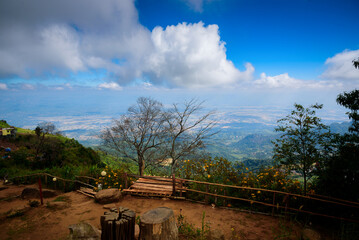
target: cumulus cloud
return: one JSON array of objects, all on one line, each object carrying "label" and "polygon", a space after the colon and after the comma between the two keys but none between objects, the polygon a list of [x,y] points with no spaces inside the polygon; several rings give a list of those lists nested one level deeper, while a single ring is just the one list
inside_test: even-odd
[{"label": "cumulus cloud", "polygon": [[336,81],[324,81],[304,80],[296,79],[292,77],[291,77],[286,73],[274,76],[268,76],[264,73],[262,73],[259,79],[253,81],[253,84],[258,88],[289,88],[294,89],[305,88],[309,89],[320,88],[331,88],[342,87],[342,84]]},{"label": "cumulus cloud", "polygon": [[99,83],[98,88],[103,89],[119,90],[122,90],[123,89],[118,83],[114,82],[108,82],[110,83],[106,83],[100,84]]},{"label": "cumulus cloud", "polygon": [[[74,1],[68,0],[58,1],[36,0],[31,1],[23,0],[16,1],[0,1],[0,55],[0,78],[18,77],[25,78],[56,76],[66,76],[70,73],[95,69],[104,69],[118,78],[128,81],[139,72],[134,67],[144,56],[151,43],[149,30],[143,27],[138,21],[138,15],[133,0],[105,0],[100,2],[96,0],[78,0]],[[113,63],[113,59],[123,60],[120,65]]]},{"label": "cumulus cloud", "polygon": [[[121,86],[131,83],[137,79],[141,79],[152,84],[174,87],[206,87],[231,85],[241,81],[250,80],[254,71],[253,65],[247,63],[245,71],[241,72],[227,59],[225,43],[220,39],[218,25],[205,26],[202,22],[191,24],[182,23],[175,26],[169,26],[165,28],[157,27],[151,32],[139,23],[137,10],[133,0],[105,0],[100,2],[96,0],[67,0],[59,1],[37,0],[19,0],[17,1],[0,1],[0,79],[11,79],[12,77],[44,79],[55,77],[66,77],[86,71],[99,70],[106,72],[107,81],[117,81]],[[202,0],[188,0],[192,5],[201,8],[203,4]]]},{"label": "cumulus cloud", "polygon": [[210,25],[206,26],[201,22],[194,24],[181,23],[175,26],[169,26],[164,29],[161,27],[156,27],[152,32],[151,38],[153,42],[154,48],[153,52],[148,59],[145,65],[146,69],[153,81],[157,82],[166,81],[173,86],[194,88],[199,87],[208,87],[228,85],[236,83],[237,81],[250,80],[254,69],[251,64],[246,64],[246,71],[242,72],[237,69],[231,61],[227,60],[225,44],[220,38],[217,25]]},{"label": "cumulus cloud", "polygon": [[345,80],[350,80],[359,81],[359,71],[353,67],[353,65],[352,61],[355,59],[359,58],[359,49],[357,50],[344,50],[343,52],[339,53],[332,57],[327,59],[325,63],[327,67],[327,68],[322,75],[322,78],[326,79]]},{"label": "cumulus cloud", "polygon": [[0,83],[0,90],[7,90],[8,89],[6,84],[2,83]]}]

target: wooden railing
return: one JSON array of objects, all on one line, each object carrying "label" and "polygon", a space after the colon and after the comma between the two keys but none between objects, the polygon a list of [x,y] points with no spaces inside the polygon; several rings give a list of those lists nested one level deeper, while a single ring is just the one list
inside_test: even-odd
[{"label": "wooden railing", "polygon": [[[228,201],[238,202],[267,207],[271,210],[271,214],[274,215],[275,211],[279,209],[283,209],[285,213],[295,212],[319,216],[329,218],[359,223],[359,203],[355,202],[326,196],[315,194],[304,195],[267,189],[230,185],[206,182],[180,178],[174,176],[170,177],[142,176],[124,173],[123,178],[125,190],[130,186],[129,177],[134,179],[143,178],[153,179],[157,181],[172,182],[172,195],[181,197],[185,194],[185,199],[190,200],[195,200],[191,194],[191,192],[202,195],[201,202],[208,204],[211,202],[211,196],[216,204],[218,199],[222,199],[222,206],[226,207]],[[32,178],[41,178],[45,185],[53,185],[57,188],[66,191],[66,187],[69,183],[73,183],[76,189],[79,186],[85,186],[93,189],[96,186],[91,185],[89,181],[96,181],[96,179],[88,176],[75,176],[76,180],[62,178],[46,173],[36,173],[31,175],[20,176],[9,179],[14,182],[21,179],[25,180]],[[266,198],[267,200],[249,198],[245,196],[244,191],[253,192],[259,192],[263,195],[271,196]],[[333,208],[338,209],[343,209],[343,212],[350,213],[351,217],[344,217],[336,215],[330,213]],[[315,211],[315,206],[322,209],[324,211]],[[55,184],[53,178],[57,178]],[[77,180],[78,179],[86,179],[83,181]],[[218,191],[219,187],[223,190]]]},{"label": "wooden railing", "polygon": [[[28,182],[35,183],[39,177],[46,186],[65,191],[68,190],[73,190],[75,189],[67,188],[70,183],[74,184],[74,188],[76,189],[80,187],[80,186],[84,186],[92,189],[96,186],[91,185],[87,180],[87,183],[84,182],[76,179],[77,180],[67,179],[63,178],[46,173],[36,173],[32,174],[20,176],[16,176],[7,180],[14,182],[14,183],[19,182]],[[97,179],[85,176],[75,176],[75,178],[83,178],[89,180],[95,180]]]},{"label": "wooden railing", "polygon": [[[271,214],[274,215],[276,209],[282,209],[286,213],[291,212],[295,212],[319,216],[329,218],[359,223],[359,203],[315,194],[302,195],[298,194],[267,189],[230,185],[206,182],[180,178],[176,178],[174,176],[166,178],[153,176],[141,176],[130,174],[124,174],[125,187],[127,188],[128,184],[127,178],[130,176],[136,178],[145,178],[154,179],[158,181],[173,181],[173,195],[179,194],[182,198],[182,191],[186,193],[186,199],[191,200],[191,196],[187,193],[191,192],[203,195],[202,202],[206,204],[210,204],[210,197],[214,198],[215,203],[219,199],[223,199],[222,206],[227,207],[227,201],[245,202],[250,203],[251,206],[255,204],[271,208]],[[233,191],[240,191],[259,192],[263,195],[264,194],[271,195],[270,202],[259,199],[252,199],[243,197],[233,196]],[[345,212],[349,212],[355,217],[351,218],[328,214],[327,212],[334,208],[338,209],[338,207],[345,208]],[[223,194],[214,193],[210,191],[213,188],[221,188]],[[323,208],[323,212],[316,211],[315,206]],[[199,190],[190,186],[195,184],[198,187],[205,190]],[[178,182],[185,187],[178,187]],[[294,199],[296,203],[292,203]]]}]

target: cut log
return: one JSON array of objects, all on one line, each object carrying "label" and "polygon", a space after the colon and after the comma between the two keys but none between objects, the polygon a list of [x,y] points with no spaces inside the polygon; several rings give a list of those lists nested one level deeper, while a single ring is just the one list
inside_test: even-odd
[{"label": "cut log", "polygon": [[111,212],[105,212],[103,216],[101,216],[100,221],[102,230],[101,235],[102,240],[135,240],[135,224],[136,216],[135,212],[127,208],[120,207],[119,209],[114,208],[109,211]]},{"label": "cut log", "polygon": [[140,240],[178,240],[178,229],[176,223],[175,217],[172,209],[164,207],[158,207],[160,208],[153,209],[143,214],[140,219]]}]

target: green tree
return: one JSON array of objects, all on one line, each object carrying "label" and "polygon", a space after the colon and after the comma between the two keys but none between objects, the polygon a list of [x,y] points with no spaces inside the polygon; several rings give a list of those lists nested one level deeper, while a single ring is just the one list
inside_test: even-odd
[{"label": "green tree", "polygon": [[355,68],[359,69],[359,58],[357,59],[355,59],[352,61]]},{"label": "green tree", "polygon": [[335,197],[349,199],[347,200],[358,201],[359,199],[359,191],[358,193],[359,185],[359,117],[358,113],[359,107],[359,90],[354,90],[350,92],[344,92],[343,94],[339,94],[337,98],[337,103],[349,109],[348,116],[352,121],[352,125],[348,128],[349,132],[341,136],[337,136],[336,141],[336,151],[332,153],[328,160],[318,172],[318,182],[317,184],[318,192]]},{"label": "green tree", "polygon": [[298,171],[302,176],[304,180],[304,194],[307,194],[307,183],[314,173],[315,165],[322,161],[325,157],[326,153],[330,147],[330,141],[331,135],[326,125],[322,124],[321,119],[315,116],[317,109],[322,109],[323,105],[316,104],[306,108],[299,104],[294,104],[295,110],[292,111],[291,114],[282,119],[278,120],[278,126],[275,130],[282,133],[279,139],[274,141],[274,155],[273,157],[275,161],[286,166],[290,170]]}]

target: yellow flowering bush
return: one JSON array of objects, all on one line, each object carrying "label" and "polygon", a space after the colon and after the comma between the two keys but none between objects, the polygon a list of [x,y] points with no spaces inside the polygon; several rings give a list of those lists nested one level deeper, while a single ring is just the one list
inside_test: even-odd
[{"label": "yellow flowering bush", "polygon": [[[102,189],[117,188],[121,190],[124,188],[124,173],[123,169],[116,169],[106,166],[102,171],[102,173],[105,175],[103,176],[101,175],[96,181],[96,183],[97,187],[100,183],[102,187]],[[95,189],[95,190],[99,190],[96,186]]]}]

